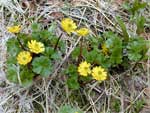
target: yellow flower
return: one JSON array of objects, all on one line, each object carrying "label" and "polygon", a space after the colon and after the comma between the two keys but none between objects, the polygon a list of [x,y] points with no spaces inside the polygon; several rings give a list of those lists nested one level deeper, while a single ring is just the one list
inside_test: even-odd
[{"label": "yellow flower", "polygon": [[107,72],[105,72],[105,71],[102,67],[98,66],[97,68],[97,66],[92,69],[92,74],[93,78],[99,81],[103,81],[106,80],[107,76]]},{"label": "yellow flower", "polygon": [[103,44],[102,47],[102,52],[106,55],[108,55],[109,50],[108,49],[106,46],[106,44]]},{"label": "yellow flower", "polygon": [[76,30],[77,34],[77,35],[81,36],[85,36],[89,34],[89,29],[85,28],[80,28],[82,29]]},{"label": "yellow flower", "polygon": [[85,60],[84,62],[82,62],[79,64],[78,71],[81,76],[86,76],[91,73],[91,69],[90,68],[91,64],[86,62]]},{"label": "yellow flower", "polygon": [[17,60],[19,64],[24,65],[28,64],[30,61],[31,63],[32,57],[30,53],[31,52],[26,51],[23,51],[19,53],[17,57]]},{"label": "yellow flower", "polygon": [[19,25],[17,26],[15,26],[7,27],[7,30],[11,33],[19,33],[21,29],[21,26]]},{"label": "yellow flower", "polygon": [[66,33],[70,34],[75,31],[77,27],[76,24],[77,23],[73,23],[75,22],[71,19],[69,18],[64,18],[61,22],[61,26],[65,32],[68,32]]},{"label": "yellow flower", "polygon": [[38,42],[35,40],[31,40],[31,42],[28,42],[28,47],[30,50],[32,52],[37,54],[43,52],[45,50],[44,45],[43,43],[39,42]]}]

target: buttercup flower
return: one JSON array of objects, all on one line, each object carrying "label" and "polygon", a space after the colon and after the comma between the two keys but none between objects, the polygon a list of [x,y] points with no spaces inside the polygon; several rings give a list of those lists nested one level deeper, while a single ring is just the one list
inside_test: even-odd
[{"label": "buttercup flower", "polygon": [[28,64],[30,61],[31,63],[32,57],[30,53],[31,52],[26,51],[23,51],[19,53],[17,57],[17,60],[19,64],[24,65]]},{"label": "buttercup flower", "polygon": [[19,25],[17,26],[15,26],[7,27],[7,30],[11,33],[19,33],[21,29],[21,26]]},{"label": "buttercup flower", "polygon": [[102,52],[106,55],[108,55],[109,50],[108,49],[106,46],[106,44],[103,44],[102,47]]},{"label": "buttercup flower", "polygon": [[99,81],[103,81],[106,80],[107,76],[107,72],[105,72],[105,71],[102,67],[98,66],[97,68],[97,66],[92,69],[92,74],[93,78]]},{"label": "buttercup flower", "polygon": [[81,76],[86,76],[91,73],[91,69],[90,68],[91,64],[86,62],[85,60],[84,62],[82,62],[79,64],[78,71]]},{"label": "buttercup flower", "polygon": [[85,28],[80,28],[82,29],[76,30],[77,34],[77,35],[81,36],[85,36],[89,34],[89,29]]},{"label": "buttercup flower", "polygon": [[30,40],[32,41],[28,42],[28,47],[30,50],[32,52],[37,54],[43,52],[45,50],[44,45],[43,43],[39,42],[38,42],[35,40]]},{"label": "buttercup flower", "polygon": [[76,24],[77,23],[73,23],[75,22],[71,19],[69,18],[64,18],[61,22],[61,26],[65,32],[68,32],[66,33],[70,34],[75,31],[77,27]]}]

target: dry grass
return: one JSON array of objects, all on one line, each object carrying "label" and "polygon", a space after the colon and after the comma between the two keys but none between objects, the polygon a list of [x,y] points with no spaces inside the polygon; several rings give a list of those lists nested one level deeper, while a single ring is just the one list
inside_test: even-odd
[{"label": "dry grass", "polygon": [[[145,96],[145,89],[148,89],[150,86],[150,61],[145,62],[141,62],[143,67],[136,66],[132,68],[123,73],[115,73],[114,75],[110,75],[109,81],[107,81],[102,84],[98,84],[97,82],[90,84],[88,84],[80,89],[79,91],[75,91],[69,90],[65,84],[64,77],[63,80],[60,76],[61,67],[67,65],[67,59],[78,43],[80,39],[76,40],[72,38],[71,39],[64,35],[63,36],[64,40],[66,40],[66,43],[71,43],[69,47],[66,50],[66,55],[62,61],[57,64],[55,71],[50,79],[44,79],[36,81],[33,86],[28,89],[20,87],[7,81],[5,77],[6,45],[5,45],[8,38],[13,36],[6,31],[6,26],[12,25],[13,22],[17,22],[23,26],[24,30],[23,32],[29,32],[30,28],[29,27],[33,21],[39,22],[43,22],[43,26],[48,26],[50,22],[56,21],[59,23],[61,18],[65,15],[71,17],[79,23],[79,26],[84,25],[93,30],[92,34],[96,35],[105,31],[110,30],[120,33],[120,29],[118,25],[116,28],[116,24],[115,17],[120,14],[122,18],[125,21],[128,28],[135,32],[136,29],[134,24],[129,23],[128,17],[128,13],[124,12],[119,4],[115,2],[107,2],[111,0],[71,0],[70,4],[66,4],[63,2],[58,0],[42,3],[44,0],[39,3],[34,3],[26,2],[22,4],[16,0],[0,0],[0,53],[0,113],[57,113],[60,106],[67,103],[74,106],[79,107],[85,111],[85,113],[134,113],[135,107],[139,107],[134,104],[140,100],[150,99],[149,98]],[[143,12],[147,18],[150,18],[150,8]],[[150,113],[150,104],[145,103],[145,107],[149,107],[148,111],[147,113]],[[69,8],[71,10],[62,10],[63,7]],[[58,35],[62,32],[58,27]],[[119,111],[114,111],[114,109],[119,109]],[[33,17],[32,21],[28,18],[32,18]],[[141,111],[141,113],[146,113],[146,112]]]}]

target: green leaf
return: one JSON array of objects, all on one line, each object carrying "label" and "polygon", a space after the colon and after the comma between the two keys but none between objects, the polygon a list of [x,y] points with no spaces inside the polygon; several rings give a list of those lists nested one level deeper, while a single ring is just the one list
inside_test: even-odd
[{"label": "green leaf", "polygon": [[33,80],[34,74],[30,71],[29,70],[29,69],[24,68],[20,73],[20,77],[22,85],[22,86],[27,87],[31,86],[33,82]]},{"label": "green leaf", "polygon": [[51,56],[51,57],[53,60],[57,60],[57,61],[61,60],[62,56],[61,58],[61,53],[58,51],[54,52]]},{"label": "green leaf", "polygon": [[[78,57],[80,54],[80,47],[76,47],[72,53],[71,55],[73,59],[79,58]],[[86,48],[82,48],[82,54],[84,57],[87,53],[87,49]]]},{"label": "green leaf", "polygon": [[54,33],[56,31],[57,23],[55,22],[53,22],[49,28],[48,31],[52,33]]},{"label": "green leaf", "polygon": [[126,1],[122,4],[122,6],[124,9],[129,11],[130,9],[130,3]]},{"label": "green leaf", "polygon": [[20,34],[17,34],[17,36],[20,41],[21,43],[22,41],[22,46],[23,44],[25,48],[25,45],[28,44],[26,43],[32,39],[32,37],[28,34],[22,33],[18,33]]},{"label": "green leaf", "polygon": [[78,74],[74,73],[75,74],[70,74],[72,75],[68,78],[67,83],[68,87],[75,90],[79,89],[80,85],[79,87],[78,78]]},{"label": "green leaf", "polygon": [[137,21],[136,22],[137,28],[136,33],[139,34],[143,33],[144,31],[144,25],[146,20],[142,15],[141,17],[137,17]]},{"label": "green leaf", "polygon": [[141,100],[137,100],[134,104],[134,106],[136,113],[139,113],[142,109],[146,103],[147,102],[143,99],[139,99]]},{"label": "green leaf", "polygon": [[74,64],[69,65],[68,68],[63,72],[68,75],[69,75],[68,80],[67,78],[67,83],[68,87],[75,90],[79,89],[78,77],[77,68]]},{"label": "green leaf", "polygon": [[94,49],[91,51],[86,53],[85,55],[86,61],[90,63],[94,63],[95,62],[98,55],[100,51],[98,49]]},{"label": "green leaf", "polygon": [[61,52],[59,51],[54,51],[54,48],[48,47],[46,47],[44,54],[45,55],[54,60],[59,60],[63,57],[61,57]]},{"label": "green leaf", "polygon": [[135,61],[139,61],[141,59],[142,55],[137,53],[128,53],[128,56],[129,60]]},{"label": "green leaf", "polygon": [[36,23],[32,23],[31,27],[33,32],[37,32],[41,30],[41,28],[40,24]]},{"label": "green leaf", "polygon": [[40,41],[40,33],[39,32],[35,32],[33,31],[31,35],[32,36],[32,40],[35,40]]},{"label": "green leaf", "polygon": [[12,64],[13,65],[7,65],[7,69],[6,76],[9,81],[14,83],[18,83],[17,69],[16,65]]},{"label": "green leaf", "polygon": [[90,44],[93,48],[98,48],[98,46],[103,40],[103,39],[99,34],[97,37],[93,37],[93,36],[88,38],[88,40]]},{"label": "green leaf", "polygon": [[7,64],[17,64],[17,61],[16,56],[8,56],[7,59]]},{"label": "green leaf", "polygon": [[138,1],[140,0],[135,0],[132,6],[129,10],[130,12],[131,10],[131,12],[134,16],[136,12],[137,14],[138,10],[145,8],[147,4],[146,2],[142,3]]},{"label": "green leaf", "polygon": [[99,56],[96,57],[96,64],[103,66],[101,67],[107,68],[111,67],[111,63],[109,57],[105,56],[105,55],[101,53],[97,55]]},{"label": "green leaf", "polygon": [[76,72],[77,68],[74,64],[70,64],[66,70],[65,69],[65,74],[73,74],[77,72],[77,70]]},{"label": "green leaf", "polygon": [[123,46],[122,48],[122,42],[121,38],[116,35],[111,35],[113,36],[105,41],[106,46],[108,49],[110,53],[110,63],[113,65],[120,64],[122,61],[122,56],[123,58],[122,51]]},{"label": "green leaf", "polygon": [[116,17],[117,21],[119,24],[121,28],[123,33],[124,41],[127,42],[129,41],[129,36],[125,25],[123,21],[118,17],[117,18]]},{"label": "green leaf", "polygon": [[45,50],[44,55],[48,56],[50,58],[53,53],[54,55],[55,50],[54,52],[54,48],[48,47],[46,47]]},{"label": "green leaf", "polygon": [[39,32],[40,40],[40,41],[45,42],[45,44],[49,43],[51,39],[56,37],[56,36],[52,34],[52,33],[47,30],[43,30]]},{"label": "green leaf", "polygon": [[20,46],[16,38],[10,38],[7,42],[7,51],[10,57],[11,56],[12,58],[12,56],[16,57],[21,50]]},{"label": "green leaf", "polygon": [[80,110],[80,109],[72,107],[69,105],[63,105],[65,106],[61,106],[58,112],[59,113],[77,113],[75,112],[79,113],[83,113],[84,112]]},{"label": "green leaf", "polygon": [[48,57],[42,56],[34,58],[32,64],[33,68],[33,72],[37,73],[35,74],[40,74],[41,76],[46,77],[50,75],[52,71],[52,66],[51,62]]},{"label": "green leaf", "polygon": [[[120,64],[122,61],[122,48],[116,47],[115,48],[114,47],[111,55],[110,58],[111,63],[114,64]],[[120,45],[120,47],[121,47],[121,46]]]},{"label": "green leaf", "polygon": [[132,61],[138,61],[142,59],[145,55],[148,50],[146,46],[147,43],[146,42],[143,38],[137,37],[134,39],[133,39],[128,43],[127,48],[128,54],[128,58]]}]

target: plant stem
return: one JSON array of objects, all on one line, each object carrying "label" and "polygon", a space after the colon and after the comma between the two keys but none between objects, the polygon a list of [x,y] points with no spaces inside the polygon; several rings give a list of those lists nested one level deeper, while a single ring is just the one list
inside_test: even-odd
[{"label": "plant stem", "polygon": [[26,50],[23,45],[20,41],[17,35],[17,40],[19,43],[22,49]]},{"label": "plant stem", "polygon": [[54,50],[55,52],[58,46],[59,40],[61,39],[62,35],[62,33],[61,33],[58,39],[54,48]]},{"label": "plant stem", "polygon": [[78,64],[79,64],[82,58],[82,54],[83,46],[83,38],[81,38],[80,47],[80,53],[78,57]]}]

